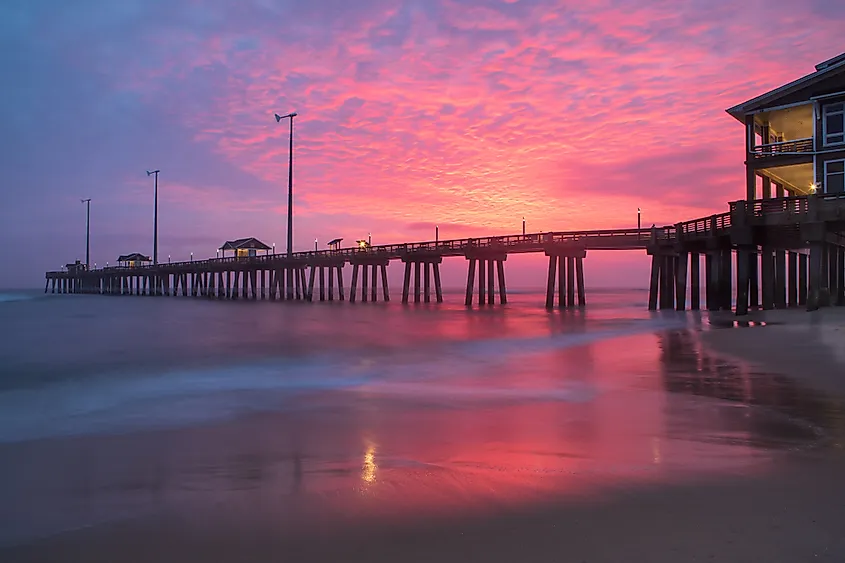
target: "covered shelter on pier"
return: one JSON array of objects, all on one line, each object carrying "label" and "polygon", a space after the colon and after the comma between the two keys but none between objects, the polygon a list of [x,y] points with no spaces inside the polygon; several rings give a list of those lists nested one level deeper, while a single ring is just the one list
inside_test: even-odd
[{"label": "covered shelter on pier", "polygon": [[137,252],[125,255],[120,255],[117,260],[119,266],[124,267],[140,267],[149,265],[152,261],[150,257]]},{"label": "covered shelter on pier", "polygon": [[341,243],[343,239],[341,238],[337,238],[328,242],[327,245],[328,246],[330,250],[335,251],[339,250],[340,246],[340,242]]},{"label": "covered shelter on pier", "polygon": [[232,251],[234,256],[239,257],[245,257],[256,256],[259,250],[263,250],[267,254],[271,249],[271,247],[254,237],[251,237],[227,241],[218,249],[222,251],[223,258],[226,256],[226,251]]}]

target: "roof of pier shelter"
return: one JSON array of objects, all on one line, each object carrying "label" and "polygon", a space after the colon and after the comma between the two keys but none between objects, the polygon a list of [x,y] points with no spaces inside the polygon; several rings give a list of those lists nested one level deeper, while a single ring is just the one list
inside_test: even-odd
[{"label": "roof of pier shelter", "polygon": [[224,251],[227,250],[251,249],[262,250],[270,250],[271,247],[259,240],[253,237],[249,237],[225,242],[219,249]]},{"label": "roof of pier shelter", "polygon": [[730,115],[743,122],[745,115],[766,108],[772,108],[811,100],[816,97],[843,91],[845,87],[845,52],[816,65],[814,72],[735,106],[726,110]]},{"label": "roof of pier shelter", "polygon": [[120,262],[134,261],[151,262],[152,260],[150,257],[137,252],[126,255],[122,255],[118,257],[117,261]]}]

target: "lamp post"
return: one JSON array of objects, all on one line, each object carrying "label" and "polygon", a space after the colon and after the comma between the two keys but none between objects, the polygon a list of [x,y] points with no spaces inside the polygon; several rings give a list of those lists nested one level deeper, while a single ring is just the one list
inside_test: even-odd
[{"label": "lamp post", "polygon": [[319,251],[318,250],[318,240],[319,239],[315,238],[315,243],[314,241],[315,247],[315,252]]},{"label": "lamp post", "polygon": [[86,269],[89,269],[90,265],[90,207],[91,197],[86,199],[81,199],[80,201],[87,204],[86,219]]},{"label": "lamp post", "polygon": [[275,255],[276,251],[275,249],[276,247],[276,243],[274,243],[276,242],[272,243],[273,254]]},{"label": "lamp post", "polygon": [[298,114],[293,112],[283,116],[274,114],[277,123],[283,119],[290,118],[289,153],[289,175],[288,204],[287,239],[287,255],[291,257],[292,251],[293,223],[293,198],[292,191],[293,169],[293,138],[294,118]]},{"label": "lamp post", "polygon": [[526,232],[526,221],[524,216],[522,219],[522,235],[525,236]]},{"label": "lamp post", "polygon": [[372,246],[371,241],[371,233],[368,232],[368,246]]},{"label": "lamp post", "polygon": [[153,261],[154,266],[158,264],[157,258],[158,242],[157,217],[157,191],[158,177],[160,170],[156,169],[156,170],[146,172],[148,177],[152,175],[155,175],[154,186],[154,238]]},{"label": "lamp post", "polygon": [[641,210],[638,206],[637,213],[637,221],[638,239],[641,235]]},{"label": "lamp post", "polygon": [[190,261],[193,262],[193,252],[191,252],[190,255]]},{"label": "lamp post", "polygon": [[172,263],[171,262],[171,255],[168,255],[168,264]]},{"label": "lamp post", "polygon": [[439,241],[439,226],[436,226],[435,229],[435,242],[438,243]]}]

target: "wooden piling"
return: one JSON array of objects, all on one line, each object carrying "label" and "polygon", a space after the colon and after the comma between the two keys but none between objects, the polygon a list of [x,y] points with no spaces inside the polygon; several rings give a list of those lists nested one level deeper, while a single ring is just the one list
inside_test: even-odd
[{"label": "wooden piling", "polygon": [[488,305],[494,305],[495,301],[495,286],[494,261],[491,257],[487,261],[487,293]]},{"label": "wooden piling", "polygon": [[583,257],[577,257],[575,260],[577,287],[578,307],[582,308],[586,306],[586,291],[584,277]]},{"label": "wooden piling", "polygon": [[349,300],[350,303],[354,303],[356,299],[357,284],[358,280],[359,270],[359,264],[355,263],[351,266],[353,266],[351,285]]},{"label": "wooden piling", "polygon": [[474,291],[474,282],[476,266],[477,259],[473,258],[468,258],[469,262],[468,269],[468,275],[466,289],[465,306],[470,307],[472,303]]},{"label": "wooden piling", "polygon": [[564,256],[559,256],[557,262],[557,278],[556,285],[557,283],[558,305],[561,309],[567,306],[566,294],[566,260]]},{"label": "wooden piling", "polygon": [[[572,308],[576,307],[575,297],[577,288],[578,298],[578,305],[580,306],[582,302],[581,295],[582,289],[576,287],[576,270],[581,259],[571,256],[566,257],[567,265],[567,307]],[[563,302],[561,302],[559,306],[563,307]]]},{"label": "wooden piling", "polygon": [[660,256],[657,254],[652,254],[652,258],[649,289],[648,308],[649,311],[657,311],[660,277]]},{"label": "wooden piling", "polygon": [[433,265],[434,274],[434,278],[436,297],[436,303],[442,303],[443,301],[440,273],[440,267],[438,262],[434,262]]},{"label": "wooden piling", "polygon": [[479,306],[485,305],[486,301],[486,282],[485,277],[486,271],[485,258],[479,258],[478,275],[478,279],[479,287],[478,292]]},{"label": "wooden piling", "polygon": [[700,255],[697,251],[690,254],[690,304],[691,310],[700,310]]},{"label": "wooden piling", "polygon": [[548,277],[547,282],[546,301],[545,305],[547,309],[554,309],[555,277],[558,257],[554,255],[549,255]]},{"label": "wooden piling", "polygon": [[[504,259],[496,260],[499,284],[500,304],[504,305],[507,304],[507,297],[505,277],[504,266]],[[439,271],[438,274],[439,277]]]},{"label": "wooden piling", "polygon": [[384,302],[389,302],[389,290],[387,272],[387,264],[380,264],[382,287],[383,298]]},{"label": "wooden piling", "polygon": [[425,303],[430,303],[431,299],[431,265],[427,262],[422,264],[424,271],[424,281],[423,298]]},{"label": "wooden piling", "polygon": [[371,288],[371,301],[376,303],[377,299],[378,273],[376,264],[372,264],[371,269],[371,277],[372,281]]},{"label": "wooden piling", "polygon": [[344,294],[343,271],[343,264],[337,265],[337,273],[338,293],[340,301],[344,301]]},{"label": "wooden piling", "polygon": [[687,274],[688,254],[684,252],[679,255],[677,260],[675,276],[676,284],[676,309],[683,312],[686,308],[686,288]]},{"label": "wooden piling", "polygon": [[404,266],[404,276],[402,298],[402,303],[407,304],[409,300],[410,289],[411,273],[412,263],[406,260]]},{"label": "wooden piling", "polygon": [[420,303],[421,279],[421,270],[420,272],[421,264],[419,261],[414,261],[414,303]]}]

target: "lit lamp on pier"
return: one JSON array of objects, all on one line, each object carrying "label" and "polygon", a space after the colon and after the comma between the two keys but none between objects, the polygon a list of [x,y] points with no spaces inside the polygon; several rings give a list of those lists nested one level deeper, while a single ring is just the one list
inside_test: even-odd
[{"label": "lit lamp on pier", "polygon": [[438,243],[439,241],[439,226],[436,226],[435,229],[435,243]]},{"label": "lit lamp on pier", "polygon": [[641,210],[638,206],[637,213],[637,223],[638,237],[639,237],[641,230]]},{"label": "lit lamp on pier", "polygon": [[191,252],[190,255],[190,260],[192,263],[193,259],[193,252]]},{"label": "lit lamp on pier", "polygon": [[818,184],[819,183],[813,182],[810,185],[810,194],[814,194],[818,192],[820,188]]},{"label": "lit lamp on pier", "polygon": [[318,240],[319,239],[315,238],[315,252],[319,251],[318,250]]},{"label": "lit lamp on pier", "polygon": [[368,233],[368,246],[371,246],[371,233]]},{"label": "lit lamp on pier", "polygon": [[522,219],[522,235],[525,236],[526,232],[526,221],[524,216]]},{"label": "lit lamp on pier", "polygon": [[171,262],[171,255],[168,255],[168,264],[172,263]]},{"label": "lit lamp on pier", "polygon": [[274,256],[276,252],[275,253],[276,243],[274,243],[276,242],[272,243],[272,248]]}]

